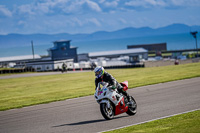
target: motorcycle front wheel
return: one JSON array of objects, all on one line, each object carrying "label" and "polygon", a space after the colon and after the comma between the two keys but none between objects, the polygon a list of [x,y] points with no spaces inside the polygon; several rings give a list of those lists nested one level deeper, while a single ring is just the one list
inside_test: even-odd
[{"label": "motorcycle front wheel", "polygon": [[101,103],[100,105],[100,109],[101,113],[106,120],[111,120],[114,116],[114,114],[112,104],[110,108],[108,108],[106,103]]}]

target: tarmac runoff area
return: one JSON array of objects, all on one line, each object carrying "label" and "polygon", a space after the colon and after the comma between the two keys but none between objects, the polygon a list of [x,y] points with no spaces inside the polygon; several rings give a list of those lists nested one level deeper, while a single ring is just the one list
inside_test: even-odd
[{"label": "tarmac runoff area", "polygon": [[82,71],[71,71],[65,72],[63,73],[59,71],[60,72],[41,72],[31,73],[19,74],[15,74],[4,76],[0,76],[0,79],[6,79],[13,78],[28,77],[38,76],[51,75],[65,74],[70,73],[74,73],[85,72],[89,72],[92,70],[86,70]]},{"label": "tarmac runoff area", "polygon": [[78,98],[46,104],[44,104],[17,109],[14,109],[6,111],[0,111],[0,132],[5,133],[42,133],[64,133],[88,133],[101,132],[131,125],[139,124],[153,120],[167,117],[191,111],[200,109],[200,77],[196,78],[182,80],[140,87],[128,90],[128,93],[133,96],[136,100],[138,105],[137,114],[134,116],[129,116],[125,113],[117,116],[112,120],[106,121],[102,116],[100,112],[99,106],[95,100],[94,96],[90,96]]}]

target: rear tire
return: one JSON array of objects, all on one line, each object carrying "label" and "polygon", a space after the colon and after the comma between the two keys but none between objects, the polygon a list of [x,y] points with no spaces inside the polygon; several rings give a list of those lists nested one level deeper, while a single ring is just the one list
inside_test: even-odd
[{"label": "rear tire", "polygon": [[111,120],[114,116],[113,108],[111,104],[110,106],[112,107],[108,108],[106,103],[101,103],[100,105],[100,109],[101,113],[106,120]]},{"label": "rear tire", "polygon": [[131,96],[131,102],[133,102],[133,105],[129,105],[128,110],[126,113],[129,115],[135,115],[137,111],[137,104],[134,98]]}]

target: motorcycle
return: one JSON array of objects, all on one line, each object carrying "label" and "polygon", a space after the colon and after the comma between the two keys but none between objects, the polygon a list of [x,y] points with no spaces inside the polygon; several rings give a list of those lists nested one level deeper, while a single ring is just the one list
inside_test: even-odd
[{"label": "motorcycle", "polygon": [[[137,111],[137,104],[134,98],[131,95],[131,99],[129,103],[127,97],[120,93],[118,93],[117,89],[114,90],[108,87],[108,83],[104,82],[99,82],[94,95],[96,100],[100,105],[100,109],[101,113],[106,120],[111,120],[115,116],[126,112],[129,115],[135,115]],[[128,81],[124,81],[126,82],[119,83],[123,86],[124,91],[127,91],[128,89]]]}]

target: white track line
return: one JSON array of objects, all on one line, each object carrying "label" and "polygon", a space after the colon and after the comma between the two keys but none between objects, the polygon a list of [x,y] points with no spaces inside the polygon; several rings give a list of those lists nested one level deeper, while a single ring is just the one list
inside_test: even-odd
[{"label": "white track line", "polygon": [[184,112],[176,114],[171,115],[158,118],[146,121],[134,124],[121,127],[113,129],[102,131],[97,133],[101,133],[115,130],[124,128],[136,125],[142,124],[153,121],[162,119],[167,118],[178,115],[187,113],[195,111],[200,110],[200,108],[198,109],[196,109]]}]

